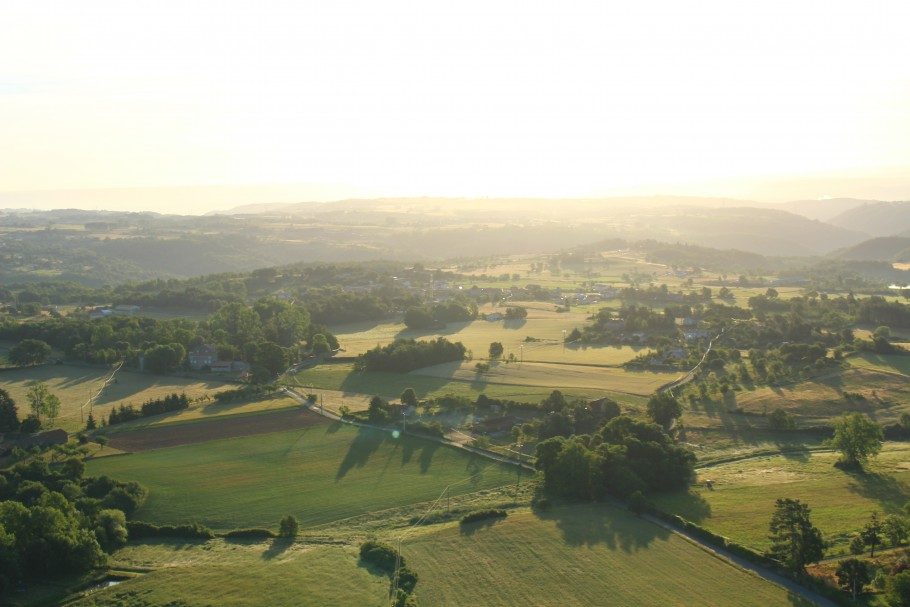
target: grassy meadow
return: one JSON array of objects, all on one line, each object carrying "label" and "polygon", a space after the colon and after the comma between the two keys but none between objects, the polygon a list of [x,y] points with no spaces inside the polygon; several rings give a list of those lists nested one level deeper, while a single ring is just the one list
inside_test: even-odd
[{"label": "grassy meadow", "polygon": [[682,538],[613,507],[597,504],[559,507],[539,515],[523,509],[492,525],[478,523],[462,529],[455,525],[422,529],[407,539],[401,552],[420,576],[417,593],[422,605],[483,605],[487,607],[555,604],[567,606],[714,605],[766,606],[804,604],[783,589],[729,565]]},{"label": "grassy meadow", "polygon": [[[505,351],[504,358],[511,353],[530,362],[546,362],[614,366],[620,365],[649,350],[645,348],[633,348],[629,346],[563,347],[563,334],[584,326],[590,313],[575,310],[565,313],[555,313],[555,305],[538,302],[517,302],[528,308],[529,313],[527,319],[490,321],[482,320],[449,324],[444,330],[436,332],[410,330],[400,323],[359,323],[332,327],[347,355],[358,355],[378,345],[385,345],[397,339],[429,339],[441,336],[451,341],[460,341],[472,352],[475,359],[487,358],[490,342],[502,342]],[[492,307],[488,305],[480,309],[484,313],[504,312],[505,306]]]},{"label": "grassy meadow", "polygon": [[86,597],[69,604],[73,607],[146,607],[153,605],[248,607],[254,605],[267,605],[271,607],[356,605],[366,607],[387,606],[388,577],[370,570],[359,563],[356,547],[291,543],[280,541],[262,543],[213,540],[208,542],[180,541],[131,544],[115,553],[112,568],[153,569],[150,573],[140,575],[115,586],[94,592]]},{"label": "grassy meadow", "polygon": [[[22,417],[29,412],[25,394],[34,382],[45,382],[50,390],[61,399],[61,411],[55,425],[70,431],[78,430],[83,427],[81,410],[87,401],[100,390],[111,373],[108,369],[70,365],[45,365],[36,367],[0,370],[0,388],[7,390],[19,406]],[[114,382],[107,386],[96,399],[93,408],[96,419],[107,415],[112,407],[131,403],[139,407],[142,402],[176,392],[184,392],[192,398],[222,390],[227,385],[218,379],[204,380],[119,371]]]},{"label": "grassy meadow", "polygon": [[833,466],[839,454],[831,452],[808,451],[740,460],[699,469],[699,481],[713,480],[713,491],[698,485],[686,493],[658,496],[654,499],[662,509],[678,514],[715,532],[761,551],[768,547],[768,525],[776,498],[796,498],[808,503],[812,511],[812,521],[833,544],[835,552],[845,550],[850,536],[864,525],[873,510],[882,515],[899,512],[910,497],[910,445],[903,443],[886,443],[886,447],[878,457],[870,462],[865,473],[846,472]]},{"label": "grassy meadow", "polygon": [[327,422],[321,425],[290,431],[192,444],[88,461],[87,474],[139,481],[150,489],[150,496],[136,518],[156,523],[200,522],[218,530],[245,527],[277,527],[278,519],[287,514],[294,514],[305,528],[371,512],[434,499],[449,485],[454,496],[515,482],[515,468],[416,437],[394,438],[390,432]]},{"label": "grassy meadow", "polygon": [[446,363],[416,370],[408,375],[449,378],[482,386],[500,384],[559,389],[626,393],[642,397],[650,395],[660,386],[678,378],[683,374],[676,372],[634,372],[619,368],[602,368],[563,364],[525,362],[519,363],[493,362],[489,371],[482,374],[477,373],[472,362],[467,361],[459,363]]},{"label": "grassy meadow", "polygon": [[[341,392],[345,398],[367,395],[379,395],[388,399],[397,399],[403,390],[409,387],[414,389],[420,399],[435,398],[447,395],[465,396],[473,399],[482,393],[492,397],[528,402],[538,402],[550,394],[554,387],[538,385],[524,385],[520,383],[495,383],[472,377],[469,381],[450,377],[437,377],[422,374],[418,371],[409,373],[357,372],[351,363],[336,362],[316,366],[287,377],[283,381],[304,393],[311,388]],[[622,393],[593,388],[572,387],[561,390],[570,397],[590,398],[608,395],[621,401],[636,402],[642,399]],[[588,373],[596,373],[599,369],[589,368]]]}]

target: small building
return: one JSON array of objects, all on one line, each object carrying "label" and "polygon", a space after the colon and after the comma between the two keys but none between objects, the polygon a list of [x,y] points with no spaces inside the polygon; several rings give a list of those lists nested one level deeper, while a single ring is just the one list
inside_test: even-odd
[{"label": "small building", "polygon": [[132,316],[136,315],[140,310],[140,306],[136,305],[126,304],[121,304],[114,307],[113,312],[115,315]]},{"label": "small building", "polygon": [[89,319],[96,320],[104,318],[112,315],[112,309],[98,307],[93,309],[89,311]]},{"label": "small building", "polygon": [[188,355],[188,361],[191,368],[195,370],[199,370],[204,368],[209,367],[217,361],[217,351],[215,347],[205,344],[191,351]]},{"label": "small building", "polygon": [[666,358],[673,360],[678,361],[682,360],[686,358],[686,352],[684,348],[680,347],[674,347],[668,349],[665,354]]}]

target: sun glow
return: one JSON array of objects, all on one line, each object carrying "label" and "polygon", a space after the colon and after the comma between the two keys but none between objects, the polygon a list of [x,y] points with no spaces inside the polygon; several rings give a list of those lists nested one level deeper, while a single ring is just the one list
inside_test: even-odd
[{"label": "sun glow", "polygon": [[910,165],[910,40],[903,31],[910,15],[906,2],[771,2],[744,4],[724,2],[406,2],[289,2],[86,3],[8,2],[0,27],[0,190],[262,183],[345,184],[375,195],[582,196],[692,189],[719,194],[719,183],[773,176],[824,174]]}]

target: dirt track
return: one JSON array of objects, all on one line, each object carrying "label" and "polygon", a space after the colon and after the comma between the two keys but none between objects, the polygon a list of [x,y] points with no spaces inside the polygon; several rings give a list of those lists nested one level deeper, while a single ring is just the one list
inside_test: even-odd
[{"label": "dirt track", "polygon": [[244,416],[225,416],[208,421],[158,426],[123,432],[110,435],[109,444],[116,449],[132,452],[177,446],[227,438],[232,438],[306,427],[328,423],[324,417],[302,408]]}]

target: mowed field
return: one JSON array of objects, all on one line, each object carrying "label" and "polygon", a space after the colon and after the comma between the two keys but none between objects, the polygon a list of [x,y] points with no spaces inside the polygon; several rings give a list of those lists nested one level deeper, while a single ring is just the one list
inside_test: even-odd
[{"label": "mowed field", "polygon": [[[283,379],[284,383],[297,388],[298,392],[305,393],[311,389],[337,391],[341,393],[343,399],[354,398],[361,400],[364,395],[378,395],[388,399],[397,399],[405,388],[413,388],[419,398],[436,398],[447,395],[465,396],[474,399],[482,393],[490,397],[527,402],[538,402],[550,394],[555,386],[543,385],[526,385],[522,383],[496,383],[472,376],[469,381],[451,377],[427,375],[416,372],[409,373],[359,372],[354,370],[353,364],[337,362],[315,366]],[[630,396],[624,392],[614,392],[595,388],[565,387],[561,390],[569,397],[590,398],[608,395],[624,402],[638,402],[642,397]],[[586,368],[588,373],[595,373],[602,370],[597,368]]]},{"label": "mowed field", "polygon": [[[246,527],[276,527],[279,518],[292,513],[306,527],[417,502],[435,499],[448,485],[453,496],[513,483],[517,474],[515,468],[416,437],[394,438],[391,432],[326,421],[316,425],[279,432],[205,442],[88,461],[87,474],[139,481],[150,489],[150,498],[137,514],[138,519],[158,523],[199,522],[218,530]],[[145,430],[162,433],[164,441],[172,427]],[[206,424],[191,424],[204,433]]]},{"label": "mowed field", "polygon": [[[378,345],[385,345],[397,339],[430,339],[441,336],[451,341],[460,341],[472,352],[475,359],[487,358],[490,342],[503,343],[506,358],[510,353],[529,361],[618,366],[649,350],[645,348],[598,346],[583,347],[563,345],[564,330],[567,334],[576,327],[580,329],[589,323],[588,318],[594,310],[555,313],[556,304],[537,302],[517,302],[528,309],[528,317],[522,320],[476,321],[449,324],[444,331],[436,332],[410,330],[400,323],[359,323],[332,327],[346,355],[358,355]],[[488,305],[480,309],[485,313],[504,313],[506,306],[493,307]]]},{"label": "mowed field", "polygon": [[[111,373],[108,369],[67,365],[44,365],[37,367],[0,371],[0,388],[7,390],[19,406],[21,417],[28,413],[27,391],[34,382],[45,382],[52,393],[56,394],[61,400],[61,411],[55,425],[71,431],[83,428],[81,411],[86,402],[100,390]],[[185,393],[192,398],[224,389],[226,385],[218,379],[202,380],[119,371],[111,384],[107,386],[97,398],[94,405],[94,414],[96,419],[107,415],[112,407],[130,403],[137,406],[147,400],[161,397],[174,392]]]},{"label": "mowed field", "polygon": [[113,554],[112,568],[149,569],[154,570],[69,604],[75,607],[148,607],[152,605],[179,605],[183,607],[208,607],[216,605],[226,607],[295,607],[301,605],[316,607],[333,607],[341,605],[380,607],[388,605],[388,577],[360,565],[355,547],[294,544],[278,541],[262,543],[233,543],[220,540],[206,542],[191,541],[132,543]]},{"label": "mowed field", "polygon": [[709,479],[714,482],[713,490],[695,486],[686,494],[656,496],[655,502],[665,510],[678,514],[715,532],[762,551],[768,547],[768,526],[776,498],[794,498],[807,502],[811,509],[813,522],[834,545],[835,551],[844,551],[851,535],[861,529],[873,511],[886,514],[899,512],[910,497],[910,445],[902,443],[886,443],[886,447],[879,456],[868,465],[866,474],[846,472],[832,466],[839,455],[832,452],[808,452],[754,458],[713,466],[699,470],[699,483]]},{"label": "mowed field", "polygon": [[429,528],[406,540],[402,553],[421,578],[416,590],[421,605],[474,606],[552,605],[569,606],[609,605],[614,606],[714,605],[763,606],[805,604],[785,590],[727,564],[680,537],[618,509],[600,504],[559,507],[540,515],[526,510],[511,513],[508,518],[490,525],[476,524],[463,528],[452,526]]},{"label": "mowed field", "polygon": [[588,367],[576,365],[526,362],[520,363],[493,362],[488,372],[479,375],[474,368],[475,363],[466,361],[459,363],[446,363],[413,371],[408,375],[413,375],[455,379],[481,386],[487,384],[508,384],[524,386],[537,386],[545,388],[575,388],[587,391],[620,392],[640,396],[648,396],[662,385],[681,377],[682,373],[672,372],[634,372],[619,368]]}]

